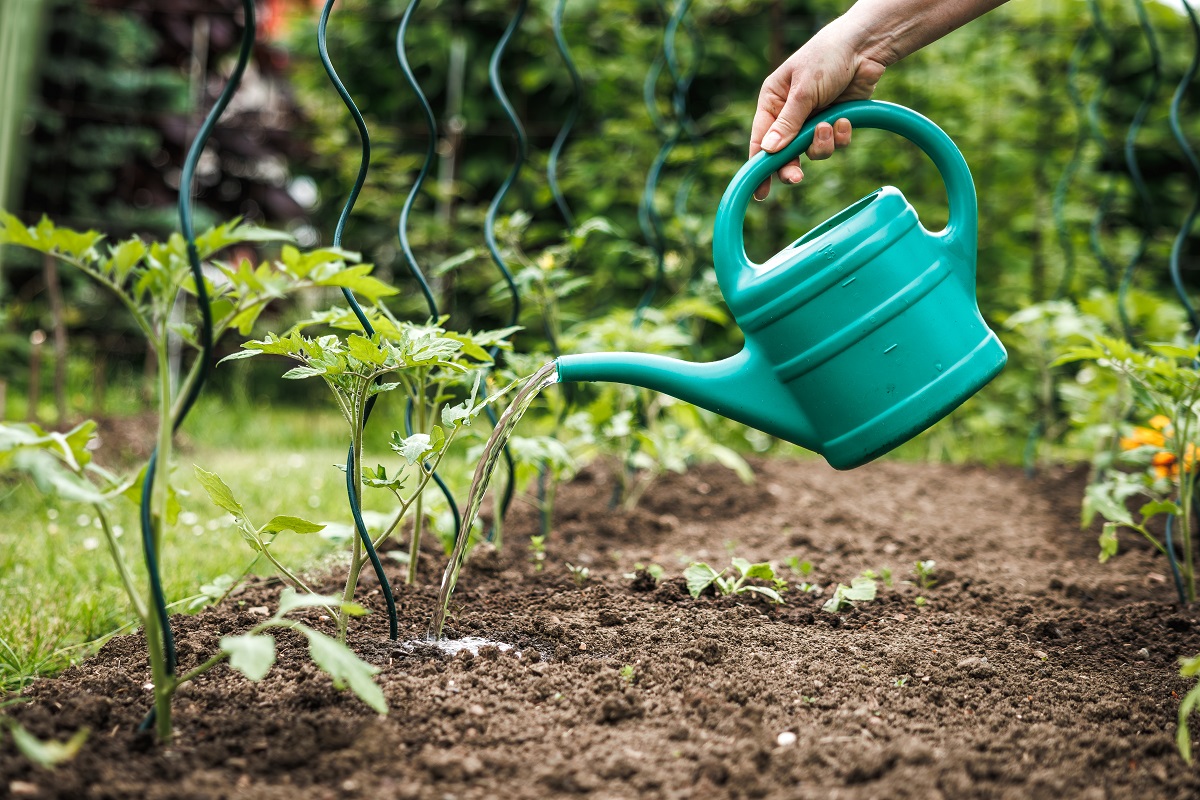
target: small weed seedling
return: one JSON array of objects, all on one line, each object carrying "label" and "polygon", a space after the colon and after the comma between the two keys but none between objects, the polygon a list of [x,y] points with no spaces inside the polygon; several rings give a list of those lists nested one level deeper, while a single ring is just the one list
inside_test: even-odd
[{"label": "small weed seedling", "polygon": [[656,583],[660,581],[665,574],[665,569],[660,565],[654,563],[646,564],[642,562],[637,562],[634,566],[634,571],[629,573],[624,573],[622,577],[628,580],[632,580],[636,579],[638,571],[646,571]]},{"label": "small weed seedling", "polygon": [[630,664],[625,664],[620,668],[619,673],[620,677],[628,684],[632,685],[635,681],[636,677],[635,672],[635,668]]},{"label": "small weed seedling", "polygon": [[[1189,723],[1189,717],[1200,703],[1200,681],[1184,697],[1178,712],[1177,737],[1177,747],[1184,760],[1190,765],[1193,761]],[[1181,668],[1180,673],[1181,677],[1194,679],[1200,677],[1200,656],[1180,659]]]},{"label": "small weed seedling", "polygon": [[795,573],[806,578],[810,575],[813,569],[813,565],[809,560],[801,561],[798,557],[793,555],[784,560],[784,564]]},{"label": "small weed seedling", "polygon": [[542,535],[535,535],[530,537],[530,559],[533,564],[534,572],[540,572],[544,569],[546,557],[546,553],[545,544],[546,536]]},{"label": "small weed seedling", "polygon": [[[782,592],[787,591],[787,582],[777,577],[772,567],[766,562],[752,564],[747,560],[735,557],[731,561],[732,567],[740,575],[736,579],[723,577],[726,570],[718,572],[706,563],[693,563],[683,573],[689,592],[693,598],[698,598],[709,586],[713,586],[720,595],[731,595],[749,593],[760,594],[775,604],[783,604]],[[773,585],[770,588],[746,583],[752,579],[770,581]]]},{"label": "small weed seedling", "polygon": [[875,580],[864,576],[853,578],[850,587],[839,583],[832,597],[822,606],[822,610],[832,613],[837,613],[860,602],[867,602],[875,599],[877,590]]},{"label": "small weed seedling", "polygon": [[567,562],[566,566],[577,588],[582,589],[586,583],[590,580],[590,571],[588,567],[584,566],[577,566]]},{"label": "small weed seedling", "polygon": [[928,600],[924,596],[919,596],[914,599],[914,604],[918,607],[923,607],[928,604]]},{"label": "small weed seedling", "polygon": [[914,573],[917,579],[916,584],[919,589],[924,590],[930,590],[937,584],[937,580],[934,578],[936,565],[935,560],[924,560],[915,562]]},{"label": "small weed seedling", "polygon": [[886,587],[892,587],[892,571],[885,567],[876,572],[875,570],[867,570],[862,573],[863,577],[882,582]]}]

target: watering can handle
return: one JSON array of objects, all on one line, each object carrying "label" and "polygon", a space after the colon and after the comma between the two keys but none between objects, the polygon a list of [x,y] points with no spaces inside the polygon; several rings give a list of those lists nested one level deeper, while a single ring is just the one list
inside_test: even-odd
[{"label": "watering can handle", "polygon": [[714,260],[719,281],[724,291],[736,291],[744,268],[754,266],[745,253],[743,230],[746,211],[754,191],[766,178],[797,157],[812,144],[816,124],[846,118],[856,127],[886,130],[907,138],[923,150],[935,164],[946,186],[949,204],[949,218],[945,229],[938,234],[945,246],[958,251],[973,268],[977,243],[977,198],[972,178],[965,159],[946,133],[925,116],[897,104],[868,100],[848,102],[827,108],[810,118],[793,141],[783,149],[773,154],[763,151],[751,158],[737,173],[726,190],[719,206],[714,227]]}]

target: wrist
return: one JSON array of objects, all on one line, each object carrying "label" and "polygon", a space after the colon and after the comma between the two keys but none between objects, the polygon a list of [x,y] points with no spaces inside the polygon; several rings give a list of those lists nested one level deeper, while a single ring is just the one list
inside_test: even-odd
[{"label": "wrist", "polygon": [[870,3],[858,2],[844,14],[826,26],[848,50],[847,54],[857,65],[863,61],[873,61],[886,68],[891,66],[903,58],[905,53],[898,51],[895,45],[900,36],[885,19],[881,19],[872,14]]}]

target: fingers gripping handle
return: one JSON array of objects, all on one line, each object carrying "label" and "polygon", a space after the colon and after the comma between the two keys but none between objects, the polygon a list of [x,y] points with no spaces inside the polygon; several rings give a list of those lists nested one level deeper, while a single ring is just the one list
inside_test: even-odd
[{"label": "fingers gripping handle", "polygon": [[946,186],[949,203],[949,218],[946,228],[939,234],[946,246],[973,255],[977,244],[977,201],[973,181],[965,159],[946,133],[929,119],[916,112],[896,104],[870,100],[849,102],[830,107],[811,117],[791,143],[776,153],[761,152],[749,160],[732,179],[720,203],[714,228],[714,262],[723,292],[735,292],[746,268],[753,266],[745,252],[743,232],[745,214],[754,190],[765,180],[812,145],[816,124],[847,118],[854,127],[880,129],[895,133],[913,142],[929,156],[939,171]]}]

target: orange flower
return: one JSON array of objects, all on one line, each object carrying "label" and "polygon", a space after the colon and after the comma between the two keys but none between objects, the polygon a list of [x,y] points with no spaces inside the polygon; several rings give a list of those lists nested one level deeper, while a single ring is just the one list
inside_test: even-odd
[{"label": "orange flower", "polygon": [[1120,444],[1122,449],[1129,450],[1144,446],[1159,448],[1165,447],[1165,435],[1158,430],[1142,427],[1135,427],[1130,436],[1121,438]]},{"label": "orange flower", "polygon": [[1149,421],[1149,425],[1155,430],[1160,431],[1170,432],[1171,424],[1171,420],[1164,415],[1159,414],[1152,417]]},{"label": "orange flower", "polygon": [[[1164,450],[1154,455],[1151,462],[1154,473],[1158,478],[1178,478],[1179,474],[1178,460],[1174,452]],[[1196,461],[1196,449],[1194,443],[1188,443],[1185,449],[1184,460],[1184,468],[1185,472],[1191,472],[1195,469]]]},{"label": "orange flower", "polygon": [[1176,455],[1172,452],[1166,451],[1162,451],[1153,455],[1151,463],[1153,470],[1157,478],[1175,478],[1179,475]]}]

